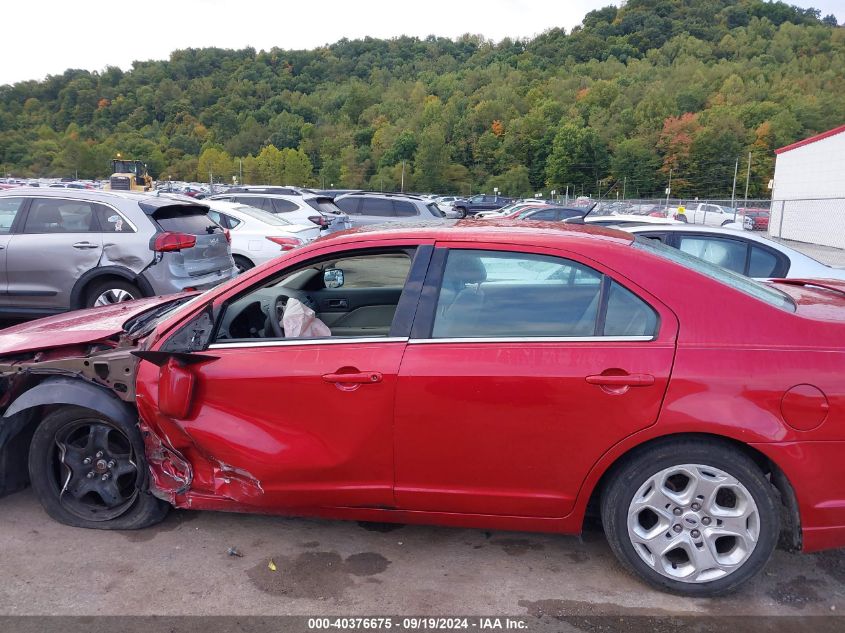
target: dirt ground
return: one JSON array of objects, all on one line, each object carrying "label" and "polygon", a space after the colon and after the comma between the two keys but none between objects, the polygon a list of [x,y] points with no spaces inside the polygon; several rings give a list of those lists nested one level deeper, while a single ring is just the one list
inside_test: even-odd
[{"label": "dirt ground", "polygon": [[331,521],[174,510],[160,526],[133,532],[106,532],[65,527],[48,518],[29,489],[0,500],[0,615],[372,615],[509,615],[532,619],[569,616],[708,615],[824,616],[815,623],[838,621],[845,612],[845,550],[806,555],[777,552],[766,571],[739,594],[717,599],[687,599],[651,590],[619,568],[599,530],[590,528],[583,537]]}]

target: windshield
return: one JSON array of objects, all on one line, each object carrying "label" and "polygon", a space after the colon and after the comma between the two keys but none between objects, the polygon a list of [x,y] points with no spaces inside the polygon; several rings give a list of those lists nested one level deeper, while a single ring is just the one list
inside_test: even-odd
[{"label": "windshield", "polygon": [[234,207],[237,212],[270,225],[279,226],[284,226],[292,224],[278,215],[253,207],[245,205]]},{"label": "windshield", "polygon": [[636,236],[633,246],[641,249],[685,267],[778,308],[792,312],[796,312],[796,306],[789,296],[767,283],[759,282],[676,249],[665,245],[656,240]]}]

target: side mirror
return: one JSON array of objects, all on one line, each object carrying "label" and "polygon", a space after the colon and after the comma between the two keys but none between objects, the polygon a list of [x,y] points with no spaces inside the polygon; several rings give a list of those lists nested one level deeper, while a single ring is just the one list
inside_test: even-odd
[{"label": "side mirror", "polygon": [[328,269],[323,272],[324,287],[329,288],[338,288],[344,286],[344,272],[340,269]]},{"label": "side mirror", "polygon": [[158,406],[161,413],[166,416],[177,419],[185,419],[190,411],[195,382],[195,376],[189,367],[173,358],[171,358],[161,367],[159,377]]}]

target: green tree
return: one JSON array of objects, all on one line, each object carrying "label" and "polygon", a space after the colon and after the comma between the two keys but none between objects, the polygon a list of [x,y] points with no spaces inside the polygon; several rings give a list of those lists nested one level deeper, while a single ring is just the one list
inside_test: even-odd
[{"label": "green tree", "polygon": [[611,160],[611,174],[617,182],[620,193],[624,190],[625,195],[639,191],[642,196],[649,196],[658,191],[663,180],[659,174],[660,160],[653,143],[641,138],[625,139],[617,145]]},{"label": "green tree", "polygon": [[449,152],[443,132],[439,125],[433,125],[424,129],[421,133],[414,166],[413,176],[415,189],[426,192],[437,192],[442,190],[446,184],[446,169],[449,163]]},{"label": "green tree", "polygon": [[261,180],[260,184],[273,185],[284,185],[285,167],[284,156],[281,151],[271,144],[263,148],[255,158],[258,174]]},{"label": "green tree", "polygon": [[575,191],[598,192],[600,182],[607,174],[609,160],[606,146],[599,138],[594,130],[571,123],[564,123],[559,127],[552,144],[551,153],[547,162],[546,176],[548,187],[563,191],[567,186],[573,186]]},{"label": "green tree", "polygon": [[202,152],[198,160],[196,178],[200,181],[208,181],[211,176],[217,181],[219,179],[225,182],[229,182],[234,172],[234,165],[232,157],[226,152],[221,149],[213,147],[209,147]]}]

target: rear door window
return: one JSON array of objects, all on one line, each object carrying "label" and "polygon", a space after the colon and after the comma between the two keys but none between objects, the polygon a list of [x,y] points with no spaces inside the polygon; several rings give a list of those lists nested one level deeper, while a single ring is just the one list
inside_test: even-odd
[{"label": "rear door window", "polygon": [[[653,336],[657,327],[657,317],[652,308],[638,297],[598,271],[573,260],[537,254],[470,250],[451,250],[448,256],[437,304],[432,336],[436,338],[592,337],[597,336]],[[603,294],[607,292],[607,302],[602,301]]]},{"label": "rear door window", "polygon": [[385,217],[392,217],[396,214],[394,212],[393,201],[383,198],[368,198],[362,200],[361,212],[363,215]]},{"label": "rear door window", "polygon": [[44,198],[37,198],[32,201],[24,227],[23,232],[29,234],[64,233],[84,233],[97,231],[97,227],[94,210],[95,204],[87,201]]},{"label": "rear door window", "polygon": [[0,234],[6,234],[10,233],[12,225],[19,212],[23,205],[24,198],[5,197],[0,199]]},{"label": "rear door window", "polygon": [[681,251],[710,263],[741,274],[745,274],[745,269],[747,250],[747,245],[743,242],[731,239],[688,235],[680,235],[678,247]]}]

